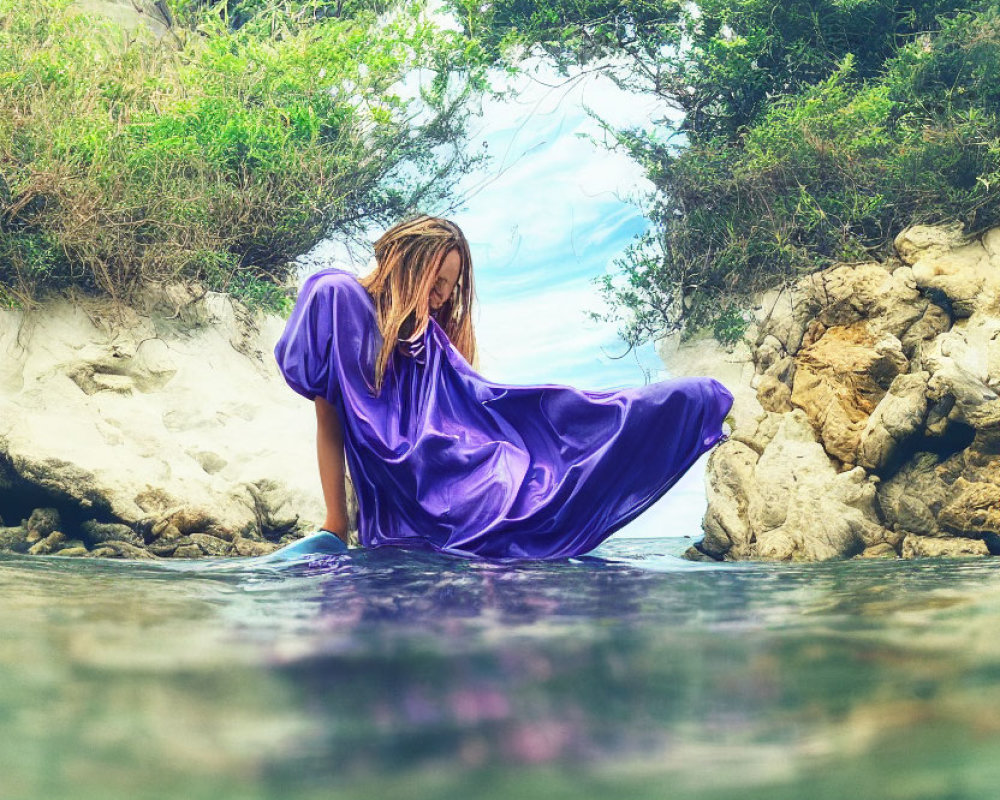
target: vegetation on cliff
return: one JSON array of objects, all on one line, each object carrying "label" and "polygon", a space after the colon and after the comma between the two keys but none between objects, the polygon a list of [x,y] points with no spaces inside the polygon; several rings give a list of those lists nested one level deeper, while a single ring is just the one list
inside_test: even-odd
[{"label": "vegetation on cliff", "polygon": [[171,5],[174,28],[158,41],[144,28],[129,32],[109,22],[80,13],[69,0],[0,1],[0,304],[23,303],[47,290],[72,286],[126,300],[149,281],[184,279],[233,294],[252,305],[282,306],[291,260],[328,234],[358,235],[370,224],[386,223],[414,208],[444,209],[456,180],[478,162],[480,155],[461,146],[472,97],[486,89],[483,63],[476,48],[458,33],[441,29],[428,18],[421,0],[385,2],[205,2],[174,0]]},{"label": "vegetation on cliff", "polygon": [[750,295],[839,260],[861,260],[884,252],[900,229],[912,223],[960,220],[971,233],[1000,222],[1000,6],[995,2],[870,0],[863,2],[796,0],[777,4],[760,0],[700,0],[696,4],[659,0],[558,0],[543,4],[498,0],[484,7],[470,0],[451,0],[467,30],[495,58],[516,63],[539,48],[566,71],[579,66],[604,70],[622,86],[659,97],[678,123],[665,118],[650,132],[607,128],[615,143],[643,165],[656,188],[646,210],[653,224],[619,262],[620,274],[603,279],[603,290],[625,338],[636,344],[675,329],[711,325],[722,341],[735,341],[745,329],[743,310]]}]

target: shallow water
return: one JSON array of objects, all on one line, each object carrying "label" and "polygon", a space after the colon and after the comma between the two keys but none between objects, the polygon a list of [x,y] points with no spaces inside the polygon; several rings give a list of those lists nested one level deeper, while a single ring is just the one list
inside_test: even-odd
[{"label": "shallow water", "polygon": [[211,562],[164,565],[0,555],[0,798],[546,798],[995,798],[1000,780],[1000,579],[995,561],[852,562],[815,565],[697,565],[677,559],[688,540],[610,540],[590,560],[502,566],[396,551],[357,552],[284,567]]}]

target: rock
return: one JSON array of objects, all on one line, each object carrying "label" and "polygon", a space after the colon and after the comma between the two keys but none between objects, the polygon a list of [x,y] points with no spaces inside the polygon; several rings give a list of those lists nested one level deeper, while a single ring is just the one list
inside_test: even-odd
[{"label": "rock", "polygon": [[154,539],[168,541],[174,541],[178,539],[183,535],[176,525],[172,524],[169,518],[164,518],[153,525],[151,531],[151,537]]},{"label": "rock", "polygon": [[290,504],[290,499],[283,486],[271,480],[263,479],[249,483],[245,487],[249,499],[248,506],[253,509],[257,532],[268,540],[275,541],[292,534],[296,540],[301,537],[304,530],[311,530],[310,526],[301,524],[298,514],[290,517],[282,515],[282,510]]},{"label": "rock", "polygon": [[716,559],[702,551],[697,546],[691,545],[683,554],[683,558],[690,561],[701,562],[716,562]]},{"label": "rock", "polygon": [[734,430],[730,439],[734,441],[738,441],[746,445],[759,455],[776,436],[783,418],[782,413],[774,413],[766,412],[756,418],[751,425]]},{"label": "rock", "polygon": [[762,408],[768,412],[783,413],[792,410],[791,395],[791,388],[786,384],[772,375],[765,374],[759,377],[756,382],[757,397]]},{"label": "rock", "polygon": [[179,547],[195,546],[189,537],[178,534],[177,536],[172,538],[164,537],[160,537],[146,546],[147,550],[154,555],[161,557],[168,557],[173,556]]},{"label": "rock", "polygon": [[244,537],[238,536],[232,541],[232,551],[234,555],[249,557],[265,555],[273,552],[280,547],[275,543],[264,541],[256,541]]},{"label": "rock", "polygon": [[94,520],[89,520],[80,525],[86,539],[92,546],[98,544],[110,541],[122,541],[137,547],[142,547],[144,543],[143,539],[128,526],[120,523],[101,523]]},{"label": "rock", "polygon": [[761,343],[770,340],[776,343],[782,355],[795,355],[801,346],[806,330],[819,308],[814,296],[800,285],[791,291],[783,290],[765,297],[763,301],[757,341]]},{"label": "rock", "polygon": [[225,459],[213,452],[201,450],[190,450],[187,454],[198,462],[206,473],[213,475],[225,468],[228,463]]},{"label": "rock", "polygon": [[838,266],[815,273],[802,281],[798,290],[807,292],[817,312],[814,318],[827,327],[849,326],[870,316],[871,309],[879,302],[891,280],[891,273],[880,263],[867,263],[866,264]]},{"label": "rock", "polygon": [[81,545],[69,547],[64,547],[63,549],[56,551],[53,555],[61,557],[86,557],[90,554],[87,548],[81,544]]},{"label": "rock", "polygon": [[901,233],[895,242],[901,261],[836,266],[804,278],[777,295],[769,313],[761,318],[747,358],[756,371],[751,381],[764,412],[742,420],[709,459],[705,539],[696,549],[715,558],[809,559],[941,555],[1000,554],[1000,227],[970,238],[957,226],[932,228],[916,226]]},{"label": "rock", "polygon": [[[952,485],[947,502],[942,506],[938,515],[938,522],[942,529],[961,536],[980,536],[985,533],[1000,534],[1000,485],[992,482],[972,482],[960,476]],[[1000,480],[1000,474],[995,477]]]},{"label": "rock", "polygon": [[928,424],[934,423],[933,432],[942,436],[952,423],[959,422],[974,429],[981,442],[981,447],[996,447],[1000,442],[1000,397],[983,381],[951,358],[942,357],[928,360],[935,369],[928,383],[927,396],[936,414],[929,415]]},{"label": "rock", "polygon": [[164,521],[173,526],[184,535],[217,527],[217,521],[213,515],[202,509],[195,509],[182,507],[167,513],[164,517]]},{"label": "rock", "polygon": [[220,556],[227,555],[231,552],[232,546],[229,542],[211,535],[199,533],[192,533],[189,537],[192,543],[198,546],[204,554],[212,556]]},{"label": "rock", "polygon": [[958,317],[969,317],[983,301],[996,296],[995,285],[996,279],[992,274],[995,270],[987,251],[979,241],[957,247],[945,253],[936,253],[931,257],[921,257],[912,266],[914,278],[920,288],[940,291],[950,302],[953,314]]},{"label": "rock", "polygon": [[11,552],[22,553],[27,552],[29,543],[27,539],[27,532],[24,527],[18,526],[12,527],[0,527],[0,552]]},{"label": "rock", "polygon": [[831,327],[816,343],[804,348],[797,357],[798,363],[791,396],[792,405],[805,411],[828,453],[843,462],[855,465],[861,435],[869,417],[897,375],[906,371],[908,364],[898,339],[888,335],[876,341],[865,322],[848,327]]},{"label": "rock", "polygon": [[93,549],[90,554],[94,557],[111,558],[142,559],[147,560],[156,557],[145,549],[123,541],[110,540],[102,543]]},{"label": "rock", "polygon": [[854,558],[867,559],[894,559],[899,556],[896,550],[890,543],[883,542],[867,548],[861,553]]},{"label": "rock", "polygon": [[191,559],[204,557],[204,552],[194,543],[187,545],[183,545],[176,548],[173,553],[173,557]]},{"label": "rock", "polygon": [[[317,469],[301,467],[315,462],[315,416],[312,405],[288,389],[270,355],[285,322],[279,316],[247,315],[227,297],[213,292],[175,297],[165,290],[144,309],[116,308],[111,301],[90,297],[50,297],[29,311],[0,309],[0,485],[49,497],[46,507],[72,509],[72,515],[125,525],[152,542],[151,523],[172,510],[178,531],[230,538],[263,522],[274,539],[295,528],[314,529],[326,515]],[[259,508],[248,494],[247,485],[261,486]],[[200,423],[193,426],[173,423],[185,419]],[[235,350],[232,341],[242,342],[244,353]]]},{"label": "rock", "polygon": [[947,225],[934,226],[916,225],[906,228],[897,235],[894,241],[894,249],[905,263],[912,266],[919,260],[943,255],[967,242],[960,222]]},{"label": "rock", "polygon": [[24,525],[30,537],[33,533],[35,541],[48,536],[61,527],[61,518],[59,512],[54,508],[36,508],[31,514],[29,518]]},{"label": "rock", "polygon": [[925,537],[911,534],[904,538],[902,548],[902,558],[909,559],[931,557],[955,557],[988,556],[989,552],[985,543],[981,540],[958,538],[950,538],[946,539]]},{"label": "rock", "polygon": [[927,392],[929,373],[921,372],[897,375],[886,393],[868,418],[859,438],[857,463],[869,470],[879,470],[887,465],[901,443],[911,438],[923,427],[928,408]]},{"label": "rock", "polygon": [[807,416],[800,409],[777,417],[781,422],[760,456],[748,445],[733,439],[719,446],[709,459],[708,506],[704,524],[705,538],[699,548],[712,557],[729,559],[824,560],[851,557],[869,547],[887,541],[892,535],[879,524],[875,504],[876,483],[860,467],[840,474],[818,441]]},{"label": "rock", "polygon": [[54,531],[30,547],[28,553],[32,555],[48,555],[61,548],[66,539],[65,535],[58,531]]},{"label": "rock", "polygon": [[747,519],[746,506],[758,454],[741,442],[730,440],[718,446],[710,455],[708,465],[709,480],[707,485],[708,507],[703,522],[704,538],[698,548],[702,553],[717,558],[728,555],[732,559],[743,559],[753,557],[753,536]]},{"label": "rock", "polygon": [[918,452],[889,479],[878,487],[878,504],[884,518],[898,530],[911,532],[926,536],[941,535],[937,517],[950,494],[950,488],[943,478],[938,468],[939,458],[934,453]]}]

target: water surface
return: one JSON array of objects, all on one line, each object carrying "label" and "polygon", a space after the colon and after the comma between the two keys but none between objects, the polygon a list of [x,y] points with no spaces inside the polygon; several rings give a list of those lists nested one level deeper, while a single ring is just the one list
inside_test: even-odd
[{"label": "water surface", "polygon": [[0,555],[0,798],[545,798],[994,798],[1000,781],[1000,582],[995,561],[852,562],[816,565],[697,565],[677,559],[688,539],[610,540],[589,559],[504,566],[398,551],[357,552],[283,567],[211,562],[166,565]]}]

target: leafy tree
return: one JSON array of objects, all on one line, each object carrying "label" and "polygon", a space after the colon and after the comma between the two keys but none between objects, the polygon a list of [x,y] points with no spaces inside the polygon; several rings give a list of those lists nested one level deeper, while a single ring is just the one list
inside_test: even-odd
[{"label": "leafy tree", "polygon": [[[679,125],[661,119],[651,131],[617,130],[602,122],[613,143],[642,164],[656,188],[645,209],[653,225],[618,262],[620,272],[601,281],[613,318],[628,341],[636,344],[675,329],[710,325],[723,341],[737,340],[745,327],[744,306],[749,295],[838,259],[865,258],[911,221],[956,217],[976,226],[996,218],[993,175],[993,112],[983,84],[963,106],[941,104],[940,83],[932,90],[924,60],[949,62],[953,79],[992,74],[996,39],[986,35],[992,6],[955,0],[792,0],[783,3],[743,0],[581,2],[565,0],[542,4],[500,0],[482,6],[472,0],[451,0],[467,32],[494,58],[515,65],[530,53],[544,53],[565,72],[582,67],[603,70],[623,88],[657,96],[667,109],[683,112]],[[942,53],[960,53],[973,62],[954,66]]]}]

